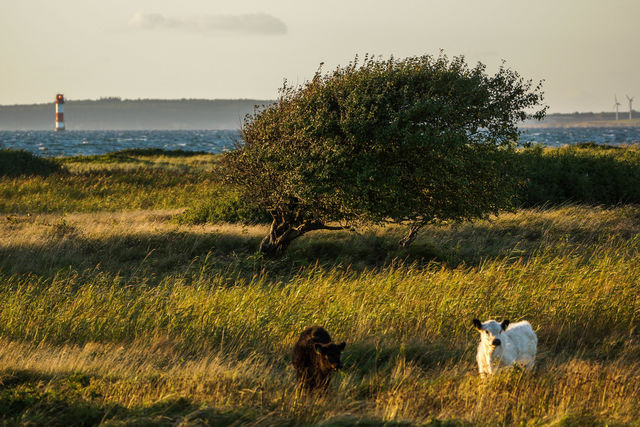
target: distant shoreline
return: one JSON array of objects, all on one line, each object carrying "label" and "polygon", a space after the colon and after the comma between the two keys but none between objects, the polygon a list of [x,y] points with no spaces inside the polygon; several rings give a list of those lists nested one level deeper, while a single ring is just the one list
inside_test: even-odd
[{"label": "distant shoreline", "polygon": [[[65,104],[65,117],[68,129],[81,131],[98,130],[204,130],[239,129],[246,114],[253,113],[255,105],[269,105],[274,100],[246,99],[220,99],[216,100],[194,99],[144,99],[134,100],[115,98],[104,98],[99,100],[68,100]],[[619,113],[620,120],[616,120],[616,112],[558,113],[548,114],[543,121],[527,120],[519,124],[519,128],[587,128],[610,127],[640,127],[640,112],[633,110],[633,120],[628,120],[628,111]],[[53,130],[55,118],[54,102],[42,104],[18,105],[0,105],[0,130],[8,131],[25,130]]]},{"label": "distant shoreline", "polygon": [[[106,98],[97,101],[85,100],[66,100],[64,108],[64,115],[67,129],[83,131],[94,130],[166,130],[239,129],[245,116],[253,112],[255,106],[268,105],[272,100],[247,99],[215,100],[122,100],[118,98]],[[54,102],[45,104],[0,106],[0,130],[10,131],[17,130],[53,130],[55,118]]]},{"label": "distant shoreline", "polygon": [[606,112],[594,113],[590,112],[584,113],[557,113],[549,114],[541,121],[531,120],[527,120],[521,123],[519,127],[526,128],[587,128],[610,127],[640,127],[640,112],[632,110],[632,119],[628,119],[629,115],[628,111],[618,113],[618,120],[616,120],[616,112]]},{"label": "distant shoreline", "polygon": [[539,123],[531,122],[526,122],[519,127],[524,128],[594,128],[617,127],[640,127],[640,117],[639,119],[625,120],[609,120],[587,121],[583,121],[557,122],[553,121],[549,122],[544,121]]}]

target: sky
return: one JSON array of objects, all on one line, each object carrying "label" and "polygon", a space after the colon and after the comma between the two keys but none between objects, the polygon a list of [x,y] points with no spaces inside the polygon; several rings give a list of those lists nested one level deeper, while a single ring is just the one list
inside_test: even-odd
[{"label": "sky", "polygon": [[482,61],[491,74],[503,63],[527,79],[544,80],[545,101],[551,112],[613,111],[616,94],[624,112],[629,107],[625,95],[640,96],[640,0],[324,0],[320,3],[307,0],[54,0],[0,0],[0,105],[52,102],[56,93],[64,93],[67,99],[97,99],[103,97],[173,99],[188,98],[211,99],[274,99],[284,79],[299,84],[312,77],[322,61],[326,70],[349,63],[357,53],[399,58],[428,54],[437,56],[442,49],[450,57],[463,55],[471,65]]}]

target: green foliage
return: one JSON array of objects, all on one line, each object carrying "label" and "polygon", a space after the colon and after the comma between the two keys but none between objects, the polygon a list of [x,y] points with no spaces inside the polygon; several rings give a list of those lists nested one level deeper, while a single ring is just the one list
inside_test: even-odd
[{"label": "green foliage", "polygon": [[[540,85],[534,87],[514,72],[503,67],[493,76],[488,76],[482,63],[470,69],[461,56],[451,61],[443,55],[435,59],[429,56],[383,60],[366,57],[361,65],[356,60],[327,74],[317,73],[313,79],[298,87],[283,86],[278,103],[260,109],[246,118],[243,127],[244,144],[237,150],[227,154],[222,161],[228,181],[238,186],[240,192],[271,213],[275,221],[268,242],[281,248],[293,238],[333,221],[352,223],[414,222],[422,224],[434,221],[459,220],[481,217],[512,205],[516,179],[508,156],[518,135],[517,122],[528,116],[525,111],[541,103]],[[543,117],[543,108],[535,117]]]},{"label": "green foliage", "polygon": [[566,203],[601,204],[612,205],[619,203],[640,203],[640,147],[617,147],[586,144],[577,146],[565,146],[554,150],[537,146],[525,149],[518,153],[518,159],[525,182],[520,192],[520,204],[525,207],[547,204],[556,205]]},{"label": "green foliage", "polygon": [[17,176],[31,176],[36,175],[43,176],[47,176],[62,169],[60,165],[54,161],[36,156],[26,151],[19,151],[8,149],[2,149],[0,152],[0,176],[16,177]]},{"label": "green foliage", "polygon": [[176,217],[177,222],[182,224],[225,223],[239,223],[248,225],[263,224],[267,224],[271,222],[271,217],[265,210],[245,200],[240,199],[238,193],[234,192],[226,192],[202,201]]}]

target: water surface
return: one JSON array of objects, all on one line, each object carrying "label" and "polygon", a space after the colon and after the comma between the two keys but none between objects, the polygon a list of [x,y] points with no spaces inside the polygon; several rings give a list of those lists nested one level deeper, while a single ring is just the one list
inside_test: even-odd
[{"label": "water surface", "polygon": [[[200,151],[211,153],[219,153],[233,148],[235,143],[240,140],[239,130],[207,130],[163,131],[157,130],[141,131],[66,131],[62,132],[44,131],[0,131],[0,148],[8,148],[27,151],[46,157],[102,154],[126,149],[143,148],[158,148],[168,150]],[[640,127],[611,127],[607,128],[523,128],[520,143],[535,143],[551,146],[589,142],[615,145],[640,143]]]}]

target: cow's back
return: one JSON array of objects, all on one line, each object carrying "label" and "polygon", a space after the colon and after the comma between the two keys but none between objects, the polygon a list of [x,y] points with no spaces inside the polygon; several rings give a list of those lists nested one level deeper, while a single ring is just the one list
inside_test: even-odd
[{"label": "cow's back", "polygon": [[515,323],[511,324],[503,334],[508,336],[514,349],[516,354],[514,356],[517,361],[524,359],[528,360],[534,358],[537,350],[537,337],[529,322],[525,321]]},{"label": "cow's back", "polygon": [[327,331],[321,326],[315,325],[305,329],[301,334],[293,350],[292,363],[296,372],[296,376],[298,380],[304,382],[309,388],[313,388],[323,382],[327,374],[321,369],[319,356],[315,349],[315,343],[326,344],[331,343],[331,338]]}]

